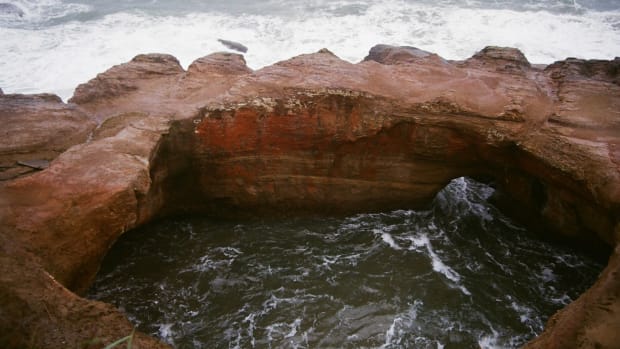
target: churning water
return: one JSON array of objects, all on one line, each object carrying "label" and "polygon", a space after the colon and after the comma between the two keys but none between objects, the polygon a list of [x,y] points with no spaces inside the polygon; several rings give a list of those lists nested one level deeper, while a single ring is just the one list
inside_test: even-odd
[{"label": "churning water", "polygon": [[158,337],[178,348],[478,348],[511,348],[521,345],[541,332],[547,318],[575,298],[594,282],[603,265],[583,254],[539,240],[498,212],[487,200],[494,189],[461,177],[453,181],[438,194],[429,210],[419,211],[402,210],[337,218],[302,218],[282,220],[217,221],[198,217],[160,222],[123,236],[107,257],[89,297],[114,304],[126,312],[139,329]]},{"label": "churning water", "polygon": [[620,54],[620,0],[304,0],[240,0],[218,1],[190,0],[133,0],[129,1],[93,0],[4,0],[13,7],[0,7],[0,87],[7,93],[53,92],[66,99],[71,96],[75,87],[115,64],[123,63],[140,53],[156,52],[174,54],[185,68],[195,59],[216,51],[227,50],[216,40],[220,38],[241,42],[250,49],[245,55],[249,66],[255,69],[304,53],[314,52],[326,47],[342,58],[354,62],[360,62],[375,44],[409,45],[437,53],[447,59],[466,59],[487,45],[510,46],[520,48],[531,62],[547,64],[568,57],[612,59]]}]

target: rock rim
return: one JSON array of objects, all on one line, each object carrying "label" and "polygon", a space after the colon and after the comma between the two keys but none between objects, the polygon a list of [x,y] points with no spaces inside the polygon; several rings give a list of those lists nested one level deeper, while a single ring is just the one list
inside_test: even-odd
[{"label": "rock rim", "polygon": [[97,124],[91,117],[82,111],[78,106],[65,104],[58,96],[49,94],[26,95],[4,94],[0,93],[0,121],[3,125],[0,135],[2,139],[0,143],[0,180],[8,180],[32,172],[33,168],[22,164],[34,161],[50,161],[74,145],[84,143]]},{"label": "rock rim", "polygon": [[[240,54],[215,53],[194,61],[185,72],[173,56],[158,54],[140,55],[127,63],[115,66],[79,87],[66,105],[53,95],[0,95],[0,117],[11,132],[0,141],[0,158],[12,175],[0,178],[0,327],[11,330],[0,341],[4,347],[33,347],[58,348],[79,345],[95,338],[107,343],[130,333],[133,327],[123,314],[109,305],[78,297],[89,287],[107,251],[121,234],[161,216],[192,212],[234,216],[248,210],[257,214],[318,212],[328,214],[425,206],[448,181],[459,176],[494,178],[502,195],[497,198],[499,207],[569,241],[611,247],[610,262],[591,288],[550,319],[543,333],[525,346],[529,348],[618,348],[620,315],[620,160],[620,61],[566,59],[543,68],[531,65],[518,49],[487,47],[469,59],[454,62],[415,48],[377,45],[360,64],[345,62],[327,50],[299,56],[253,72]],[[33,173],[14,171],[19,161],[51,160],[49,168]],[[159,348],[167,345],[138,333],[138,347]]]}]

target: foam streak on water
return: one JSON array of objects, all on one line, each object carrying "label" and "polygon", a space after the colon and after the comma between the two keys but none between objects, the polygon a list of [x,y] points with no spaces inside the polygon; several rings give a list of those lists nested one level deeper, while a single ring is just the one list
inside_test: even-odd
[{"label": "foam streak on water", "polygon": [[327,347],[350,348],[477,348],[501,348],[518,346],[540,333],[547,318],[582,292],[594,281],[602,265],[577,252],[541,241],[503,216],[485,201],[494,191],[489,187],[461,177],[439,193],[429,211],[403,210],[338,218],[312,218],[268,221],[220,222],[200,218],[168,221],[127,234],[120,240],[106,260],[89,297],[112,303],[125,311],[140,329],[178,347],[207,348],[306,348]]},{"label": "foam streak on water", "polygon": [[139,53],[158,52],[174,54],[186,68],[193,60],[215,51],[227,50],[216,39],[221,38],[239,41],[250,48],[245,57],[252,68],[259,68],[302,53],[315,52],[325,46],[342,58],[354,62],[359,62],[376,43],[414,46],[437,53],[448,59],[465,59],[487,45],[513,46],[521,49],[533,63],[549,63],[571,56],[577,57],[610,59],[620,54],[620,4],[603,0],[584,2],[575,6],[572,1],[455,1],[390,0],[378,2],[367,0],[312,1],[274,0],[258,2],[230,1],[227,6],[195,1],[182,2],[160,1],[132,1],[132,6],[119,2],[105,1],[15,0],[15,4],[25,11],[23,17],[0,14],[0,85],[6,93],[54,92],[67,99],[78,84],[84,82],[113,65],[127,61]]}]

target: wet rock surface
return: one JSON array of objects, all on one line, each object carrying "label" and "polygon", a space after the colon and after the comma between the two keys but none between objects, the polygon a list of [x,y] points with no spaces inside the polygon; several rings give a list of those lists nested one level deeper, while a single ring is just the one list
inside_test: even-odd
[{"label": "wet rock surface", "polygon": [[[8,161],[53,160],[48,169],[26,176],[14,176],[0,184],[0,237],[2,241],[1,327],[13,329],[3,342],[13,348],[32,342],[38,347],[61,348],[96,337],[108,342],[131,333],[131,323],[110,306],[77,297],[90,285],[106,252],[121,234],[156,218],[176,213],[251,214],[340,213],[422,207],[455,176],[495,178],[507,212],[518,211],[567,240],[616,246],[620,238],[620,91],[616,61],[585,61],[569,59],[543,68],[531,66],[517,49],[489,47],[463,62],[450,62],[418,49],[383,46],[371,50],[370,58],[358,64],[347,63],[326,50],[293,58],[256,71],[249,70],[240,54],[217,53],[198,59],[185,72],[174,57],[156,54],[136,56],[132,61],[112,68],[79,87],[68,105],[53,96],[0,95],[0,116],[10,133],[0,139],[0,155]],[[617,275],[620,264],[616,247],[609,264],[593,287],[551,319],[544,333],[528,345],[533,348],[588,347],[615,348],[620,342],[616,329],[620,316]],[[163,346],[143,335],[141,345],[147,347]],[[35,154],[27,159],[16,158],[24,148]],[[50,115],[60,115],[63,122],[51,122]]]}]

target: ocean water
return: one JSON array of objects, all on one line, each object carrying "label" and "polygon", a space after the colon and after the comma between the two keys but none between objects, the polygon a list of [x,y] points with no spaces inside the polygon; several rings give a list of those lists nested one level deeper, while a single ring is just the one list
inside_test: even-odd
[{"label": "ocean water", "polygon": [[448,59],[465,59],[487,45],[513,46],[521,49],[532,63],[548,63],[569,57],[611,59],[620,54],[620,1],[616,0],[353,0],[262,0],[201,1],[143,0],[114,1],[110,0],[7,0],[13,10],[0,7],[0,87],[7,93],[53,92],[66,99],[71,96],[75,87],[115,64],[126,62],[139,53],[160,52],[175,55],[185,67],[198,58],[210,53],[227,49],[218,42],[218,38],[241,42],[250,49],[245,56],[250,67],[257,69],[294,56],[327,48],[343,59],[353,62],[360,62],[374,44],[412,45],[436,53]]},{"label": "ocean water", "polygon": [[498,212],[487,200],[493,192],[492,188],[465,178],[457,178],[439,193],[428,210],[405,210],[340,217],[293,218],[281,220],[220,221],[198,217],[170,219],[128,233],[120,239],[106,258],[88,297],[112,303],[125,312],[138,328],[178,348],[478,348],[516,348],[541,333],[549,316],[573,300],[593,283],[603,267],[603,263],[575,250],[542,241]]}]

